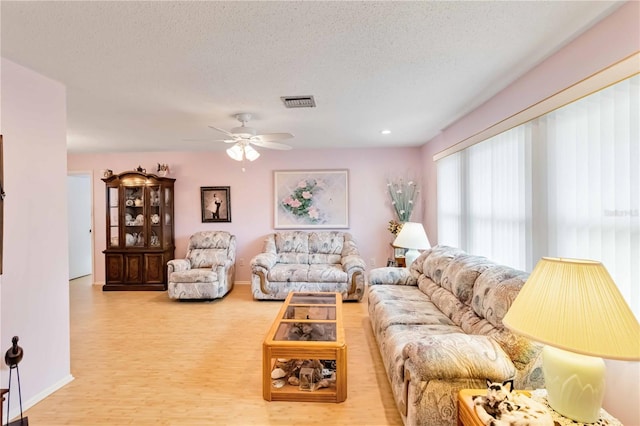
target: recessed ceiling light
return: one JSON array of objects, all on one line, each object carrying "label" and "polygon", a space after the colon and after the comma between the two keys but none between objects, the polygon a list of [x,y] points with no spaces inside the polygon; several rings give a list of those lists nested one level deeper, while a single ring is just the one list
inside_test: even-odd
[{"label": "recessed ceiling light", "polygon": [[382,129],[380,133],[384,135],[392,134],[390,133],[392,132],[388,129]]}]

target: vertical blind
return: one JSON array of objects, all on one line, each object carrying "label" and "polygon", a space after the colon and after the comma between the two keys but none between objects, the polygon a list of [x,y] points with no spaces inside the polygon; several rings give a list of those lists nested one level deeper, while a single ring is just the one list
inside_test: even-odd
[{"label": "vertical blind", "polygon": [[602,261],[637,317],[640,316],[640,197],[640,76],[636,75],[568,105],[437,161],[438,187],[438,237],[441,244],[453,245],[519,269],[531,270],[542,256],[582,258]]}]

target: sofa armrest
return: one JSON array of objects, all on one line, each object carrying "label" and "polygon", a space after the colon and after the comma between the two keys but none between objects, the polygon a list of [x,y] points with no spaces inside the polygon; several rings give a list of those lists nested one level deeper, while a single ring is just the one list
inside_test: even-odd
[{"label": "sofa armrest", "polygon": [[408,268],[394,267],[384,267],[373,269],[369,272],[369,285],[417,285],[417,279]]},{"label": "sofa armrest", "polygon": [[223,263],[218,264],[214,264],[212,267],[213,270],[215,270],[219,267],[222,267],[225,272],[235,264],[235,259],[233,258],[226,258]]},{"label": "sofa armrest", "polygon": [[408,343],[403,349],[403,356],[406,366],[423,381],[440,380],[473,379],[483,380],[502,381],[512,378],[516,375],[516,368],[508,356],[494,340],[486,336],[480,335],[468,335],[460,333],[437,335],[428,337],[419,341]]},{"label": "sofa armrest", "polygon": [[274,253],[260,253],[252,258],[251,263],[250,263],[252,271],[256,272],[262,268],[268,270],[272,268],[276,263],[277,259],[277,255]]},{"label": "sofa armrest", "polygon": [[359,271],[363,273],[366,267],[366,264],[364,260],[361,256],[357,255],[349,255],[341,258],[341,263],[346,273],[350,276],[354,273]]},{"label": "sofa armrest", "polygon": [[259,281],[260,289],[263,294],[269,294],[267,287],[267,277],[269,270],[277,263],[277,254],[273,252],[263,252],[253,257],[250,263],[252,275],[252,283],[255,279]]},{"label": "sofa armrest", "polygon": [[191,269],[191,263],[186,259],[172,259],[167,262],[167,267],[168,275],[169,275],[173,272],[177,272],[189,270]]}]

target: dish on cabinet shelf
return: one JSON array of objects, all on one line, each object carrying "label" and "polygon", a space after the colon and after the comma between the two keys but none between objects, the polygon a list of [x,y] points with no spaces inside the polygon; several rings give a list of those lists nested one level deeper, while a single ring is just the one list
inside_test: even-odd
[{"label": "dish on cabinet shelf", "polygon": [[128,233],[126,233],[126,246],[133,246],[136,242],[137,239],[135,235]]}]

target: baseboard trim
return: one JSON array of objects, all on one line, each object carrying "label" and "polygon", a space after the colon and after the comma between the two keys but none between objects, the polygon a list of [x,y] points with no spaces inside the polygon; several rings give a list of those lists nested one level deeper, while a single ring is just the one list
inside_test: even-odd
[{"label": "baseboard trim", "polygon": [[[23,413],[41,401],[55,392],[69,383],[74,380],[73,375],[69,374],[61,380],[38,393],[28,400],[23,402]],[[19,409],[19,405],[14,406],[12,411],[18,411],[17,415],[12,418],[12,421],[20,418]],[[18,407],[18,410],[15,408]],[[13,404],[13,398],[12,401]]]},{"label": "baseboard trim", "polygon": [[[251,281],[234,281],[234,286],[235,284],[242,285],[251,285]],[[95,285],[103,286],[104,285],[104,281],[96,281],[92,284]]]},{"label": "baseboard trim", "polygon": [[[240,281],[236,280],[235,282],[234,280],[234,284],[241,285],[249,285],[252,283],[249,281]],[[102,286],[105,284],[104,281],[97,281],[92,284],[98,286]]]}]

